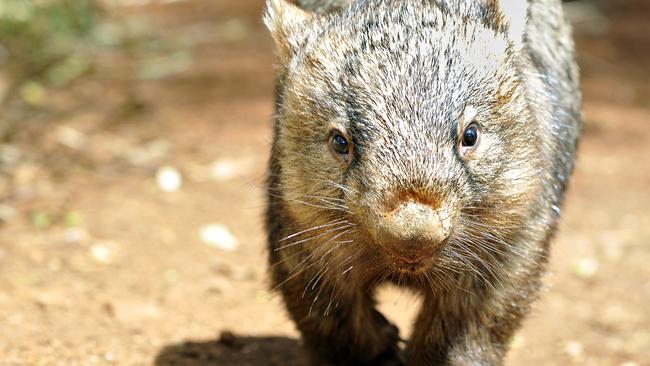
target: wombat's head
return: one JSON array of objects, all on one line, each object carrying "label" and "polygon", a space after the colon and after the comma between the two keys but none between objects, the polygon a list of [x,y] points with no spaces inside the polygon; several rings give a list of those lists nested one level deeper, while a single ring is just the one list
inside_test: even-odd
[{"label": "wombat's head", "polygon": [[522,51],[526,1],[505,0],[471,8],[434,1],[357,1],[350,10],[329,14],[311,14],[283,0],[270,0],[265,21],[275,39],[280,59],[275,155],[278,167],[278,187],[292,216],[306,228],[321,228],[320,246],[342,239],[335,227],[352,227],[343,246],[356,253],[376,253],[377,267],[390,268],[400,273],[420,273],[441,268],[476,268],[476,260],[486,261],[501,258],[509,252],[509,239],[534,213],[539,189],[541,162],[538,126],[529,111],[517,63]]}]

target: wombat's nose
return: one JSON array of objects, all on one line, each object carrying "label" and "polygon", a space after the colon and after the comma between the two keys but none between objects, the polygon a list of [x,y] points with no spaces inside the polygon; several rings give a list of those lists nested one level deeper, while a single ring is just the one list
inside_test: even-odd
[{"label": "wombat's nose", "polygon": [[428,205],[410,200],[402,203],[392,211],[384,215],[382,222],[378,225],[377,240],[393,255],[404,262],[411,264],[420,262],[434,254],[450,233],[451,223],[450,215]]}]

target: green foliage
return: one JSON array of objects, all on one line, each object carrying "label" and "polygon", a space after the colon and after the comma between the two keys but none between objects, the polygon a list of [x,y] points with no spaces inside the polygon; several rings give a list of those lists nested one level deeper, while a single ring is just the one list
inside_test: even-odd
[{"label": "green foliage", "polygon": [[120,52],[133,58],[136,63],[133,77],[146,80],[159,79],[184,71],[191,63],[190,45],[175,39],[163,39],[159,37],[145,19],[127,18],[115,23],[103,18],[95,0],[0,0],[0,67],[3,67],[3,53],[9,74],[19,93],[28,104],[38,105],[43,101],[41,90],[43,86],[63,86],[81,76],[93,67],[99,51],[108,49]]},{"label": "green foliage", "polygon": [[91,65],[91,56],[87,48],[87,43],[98,21],[100,11],[93,0],[53,0],[45,1],[23,0],[0,0],[0,49],[4,48],[8,56],[5,61],[15,82],[27,78],[45,78],[46,81],[55,85],[64,85],[87,71]]}]

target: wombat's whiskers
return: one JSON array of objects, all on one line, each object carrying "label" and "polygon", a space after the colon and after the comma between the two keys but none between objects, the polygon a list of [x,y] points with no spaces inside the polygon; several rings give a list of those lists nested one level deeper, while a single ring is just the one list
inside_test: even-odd
[{"label": "wombat's whiskers", "polygon": [[[310,314],[314,305],[324,289],[324,286],[319,286],[320,281],[331,268],[330,264],[341,257],[345,253],[344,251],[334,252],[341,246],[353,242],[352,240],[335,241],[336,245],[331,248],[326,252],[316,261],[313,263],[321,262],[332,253],[337,253],[337,255],[329,259],[307,284],[303,292],[303,299],[307,292],[315,290],[318,286],[318,291],[312,300],[312,303],[310,307]],[[333,284],[334,289],[330,290],[330,299],[324,313],[325,316],[328,312],[336,293],[340,292],[339,284],[335,281]],[[352,230],[347,230],[343,234],[350,232]]]},{"label": "wombat's whiskers", "polygon": [[[322,269],[317,272],[313,277],[307,284],[303,293],[304,298],[305,293],[312,284],[311,289],[313,290],[326,271],[329,270],[329,265],[333,260],[333,258],[328,261],[328,262],[324,264]],[[353,242],[349,240],[343,241],[336,241],[337,245],[336,245],[331,248],[326,252],[320,256],[321,257],[317,260],[322,262],[324,258],[330,254],[339,247],[343,244]],[[349,232],[349,229],[344,232],[336,236],[339,236]],[[322,271],[321,275],[318,273]]]},{"label": "wombat's whiskers", "polygon": [[[346,185],[339,182],[336,182],[326,177],[323,177],[319,175],[315,175],[317,176],[310,178],[305,179],[315,183],[320,183],[340,191],[344,194],[345,198],[349,200],[354,204],[357,204],[353,197],[353,196],[358,195],[358,191],[352,187]],[[338,200],[344,201],[344,199],[338,197]]]},{"label": "wombat's whiskers", "polygon": [[[341,245],[352,242],[351,240],[341,240],[337,241],[338,238],[350,232],[355,225],[347,222],[347,221],[336,222],[342,226],[331,228],[317,235],[290,243],[276,249],[278,250],[304,243],[326,236],[333,233],[334,235],[328,238],[318,245],[311,249],[309,254],[295,265],[289,270],[290,276],[274,287],[276,289],[280,287],[290,280],[308,270],[323,260],[324,257],[328,255]],[[331,243],[336,243],[337,245],[327,250],[324,254],[320,254],[318,248],[326,248]],[[281,261],[286,261],[290,258],[307,249],[307,247],[298,252],[286,257]],[[317,257],[319,259],[312,260]],[[338,231],[343,230],[342,233]],[[333,224],[331,222],[327,224]]]},{"label": "wombat's whiskers", "polygon": [[[335,197],[329,197],[318,195],[303,195],[302,198],[289,199],[280,194],[273,192],[269,192],[269,196],[270,195],[277,198],[281,198],[289,202],[293,202],[316,208],[321,208],[333,211],[338,211],[343,212],[347,214],[353,214],[345,204],[345,200]],[[274,190],[275,191],[280,192],[279,188]]]},{"label": "wombat's whiskers", "polygon": [[279,240],[279,242],[281,242],[303,234],[307,232],[308,232],[326,227],[334,226],[343,222],[348,223],[344,218],[340,218],[340,219],[333,220],[325,224],[324,224],[306,229],[292,234],[285,237]]},{"label": "wombat's whiskers", "polygon": [[319,234],[306,238],[289,243],[279,247],[273,250],[278,251],[290,247],[310,241],[323,237],[330,233],[335,232],[349,228],[356,225],[347,223],[340,226],[334,227],[319,233]]},{"label": "wombat's whiskers", "polygon": [[[493,245],[493,249],[503,255],[513,254],[517,256],[521,259],[529,262],[534,265],[539,265],[538,259],[547,259],[546,255],[539,251],[536,253],[539,257],[531,258],[529,248],[520,248],[515,246],[505,239],[504,236],[514,235],[516,230],[524,229],[523,225],[521,226],[511,226],[499,225],[498,228],[493,225],[488,224],[480,220],[479,217],[469,215],[461,220],[464,227],[463,230],[472,235],[477,235],[472,239],[479,239],[478,242],[486,244]],[[494,246],[495,245],[501,245],[504,249]]]}]

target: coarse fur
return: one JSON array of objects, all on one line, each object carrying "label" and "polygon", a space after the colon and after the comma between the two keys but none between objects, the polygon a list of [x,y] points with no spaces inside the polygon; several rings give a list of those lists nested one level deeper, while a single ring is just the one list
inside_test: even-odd
[{"label": "coarse fur", "polygon": [[[302,1],[302,9],[283,0],[269,0],[265,20],[277,45],[279,61],[274,139],[269,169],[267,223],[273,289],[278,290],[317,364],[340,365],[501,365],[511,339],[536,296],[547,261],[550,241],[557,226],[564,190],[573,168],[580,127],[581,94],[570,31],[559,0],[437,0]],[[449,215],[450,233],[431,260],[417,268],[403,267],[378,239],[378,229],[395,206],[413,201]],[[411,288],[424,298],[405,352],[400,352],[397,329],[375,309],[374,290],[385,281]],[[340,163],[327,148],[332,128],[348,132],[352,149],[349,164]],[[481,127],[480,145],[466,155],[459,151],[459,138],[470,121]]]}]

